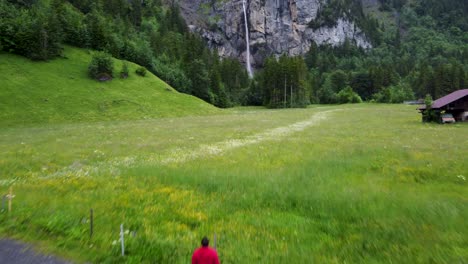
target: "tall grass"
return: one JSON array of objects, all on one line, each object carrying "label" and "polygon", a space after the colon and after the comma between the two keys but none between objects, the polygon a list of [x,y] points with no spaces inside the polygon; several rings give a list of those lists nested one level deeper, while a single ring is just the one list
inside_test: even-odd
[{"label": "tall grass", "polygon": [[[201,236],[217,234],[217,249],[223,263],[439,263],[465,263],[468,259],[468,217],[467,184],[468,168],[464,158],[468,153],[467,124],[448,125],[422,124],[414,107],[382,105],[358,105],[281,111],[238,109],[227,115],[219,116],[194,117],[86,124],[54,125],[0,130],[0,169],[5,173],[0,185],[0,191],[4,192],[13,184],[16,196],[13,213],[0,213],[0,234],[38,242],[48,251],[55,252],[79,261],[143,263],[187,263]],[[285,127],[329,110],[326,119],[303,129],[214,153],[199,154],[221,142],[251,138],[280,127]],[[120,222],[128,229],[126,257],[119,257],[118,235]],[[181,162],[160,163],[165,158],[193,152],[198,154]],[[95,211],[95,235],[89,239],[89,208]]]}]

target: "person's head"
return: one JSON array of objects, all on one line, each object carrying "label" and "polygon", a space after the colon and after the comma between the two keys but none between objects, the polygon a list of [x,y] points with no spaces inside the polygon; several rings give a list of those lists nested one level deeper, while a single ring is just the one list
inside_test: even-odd
[{"label": "person's head", "polygon": [[201,245],[204,247],[208,247],[209,243],[209,239],[205,236],[206,237],[203,237],[201,241]]}]

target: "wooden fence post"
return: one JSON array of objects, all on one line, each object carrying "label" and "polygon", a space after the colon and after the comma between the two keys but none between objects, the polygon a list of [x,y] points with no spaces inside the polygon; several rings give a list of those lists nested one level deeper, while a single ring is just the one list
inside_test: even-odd
[{"label": "wooden fence post", "polygon": [[91,207],[90,212],[90,239],[92,238],[93,234],[93,210]]}]

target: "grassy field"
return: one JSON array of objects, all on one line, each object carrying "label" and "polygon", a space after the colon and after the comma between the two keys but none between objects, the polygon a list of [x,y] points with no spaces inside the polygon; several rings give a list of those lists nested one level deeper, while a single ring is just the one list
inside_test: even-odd
[{"label": "grassy field", "polygon": [[135,74],[138,65],[128,62],[130,75],[128,79],[122,79],[118,77],[122,67],[122,61],[114,60],[114,74],[116,78],[108,82],[98,82],[91,79],[87,76],[87,69],[91,59],[92,53],[86,50],[66,47],[64,51],[63,57],[47,62],[34,62],[19,56],[0,52],[0,127],[50,123],[68,123],[88,121],[148,119],[158,117],[169,117],[218,113],[219,110],[195,97],[179,93],[155,76],[149,73],[144,78]]},{"label": "grassy field", "polygon": [[[161,118],[138,121],[111,121],[64,124],[41,124],[24,127],[0,128],[0,193],[5,194],[12,185],[14,192],[13,211],[0,213],[0,235],[35,242],[43,251],[55,253],[77,261],[99,263],[188,263],[193,249],[199,245],[202,236],[217,234],[217,250],[223,263],[468,263],[468,186],[466,180],[468,176],[468,124],[443,125],[422,123],[414,106],[362,104],[351,106],[316,107],[295,110],[235,109],[222,115]],[[122,222],[128,232],[126,239],[126,257],[120,257],[119,226]],[[89,208],[95,211],[94,237],[89,237]]]}]

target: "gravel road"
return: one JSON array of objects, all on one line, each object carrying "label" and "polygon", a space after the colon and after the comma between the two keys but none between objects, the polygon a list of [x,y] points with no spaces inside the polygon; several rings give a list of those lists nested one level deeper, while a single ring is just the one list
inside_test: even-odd
[{"label": "gravel road", "polygon": [[73,262],[68,262],[57,258],[53,256],[45,255],[35,252],[30,245],[7,239],[0,239],[0,263],[3,264],[70,264]]}]

